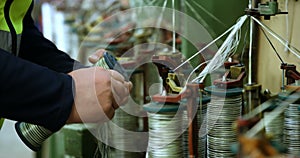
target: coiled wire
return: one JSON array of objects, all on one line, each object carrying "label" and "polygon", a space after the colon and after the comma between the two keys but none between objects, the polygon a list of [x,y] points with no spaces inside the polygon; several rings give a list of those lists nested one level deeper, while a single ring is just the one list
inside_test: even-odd
[{"label": "coiled wire", "polygon": [[[280,115],[274,119],[269,123],[265,125],[265,133],[269,136],[271,136],[272,140],[278,142],[282,142],[283,140],[283,129],[284,119],[284,115],[282,114]],[[269,112],[264,112],[264,117],[266,122],[269,122],[271,115],[269,115]]]},{"label": "coiled wire", "polygon": [[[189,158],[188,138],[188,115],[187,110],[184,110],[183,112],[183,116],[182,127],[184,131],[182,138],[183,150],[183,154],[185,158]],[[198,107],[197,114],[197,127],[199,130],[204,122],[202,121],[206,121],[207,111],[207,103],[204,103],[200,102],[200,106]],[[206,156],[206,144],[207,138],[206,134],[200,134],[198,140],[198,157],[201,158],[205,158]]]},{"label": "coiled wire", "polygon": [[300,112],[298,108],[300,105],[298,104],[290,104],[286,110],[285,109],[284,118],[285,116],[284,121],[284,143],[287,147],[288,151],[288,154],[296,156],[299,156],[300,154]]},{"label": "coiled wire", "polygon": [[[206,158],[207,156],[207,135],[205,132],[204,134],[199,131],[198,134],[199,132],[198,145],[198,154],[199,158]],[[207,105],[208,107],[207,103],[205,104],[201,104],[203,105],[199,107],[198,114],[198,129],[200,130],[202,128],[202,125],[206,125],[207,115]]]},{"label": "coiled wire", "polygon": [[176,158],[183,157],[182,140],[182,126],[181,128],[182,120],[182,111],[178,111],[180,112],[168,112],[152,113],[148,112],[149,132],[148,153],[148,157],[151,158]]},{"label": "coiled wire", "polygon": [[[126,147],[135,146],[137,140],[133,140],[133,138],[120,131],[119,128],[121,128],[130,131],[136,131],[137,133],[138,125],[138,117],[129,114],[121,109],[115,111],[115,115],[111,122],[117,126],[110,126],[112,133],[112,139],[111,139],[113,146],[115,146],[120,149],[126,149]],[[132,152],[121,150],[116,149],[112,149],[110,155],[110,157],[115,158],[115,157],[122,158],[129,158],[136,157],[134,158],[140,157],[140,153],[136,152]],[[131,106],[127,105],[123,107],[125,108],[129,108]]]},{"label": "coiled wire", "polygon": [[35,151],[40,150],[42,144],[49,136],[53,134],[51,131],[41,126],[27,123],[23,122],[17,122],[16,126],[17,132],[22,140],[27,145],[33,150]]},{"label": "coiled wire", "polygon": [[104,57],[102,57],[98,62],[97,60],[97,64],[96,62],[94,66],[99,67],[101,67],[107,70],[111,69],[107,64]]},{"label": "coiled wire", "polygon": [[188,113],[186,109],[183,112],[182,130],[184,131],[183,136],[182,134],[182,138],[183,154],[184,158],[188,158],[189,156],[188,140]]},{"label": "coiled wire", "polygon": [[236,156],[230,150],[232,144],[237,143],[237,132],[233,130],[232,124],[241,114],[242,101],[242,97],[241,95],[221,97],[212,95],[211,97],[211,101],[208,105],[207,110],[207,128],[208,132],[207,139],[207,157],[232,157]]}]

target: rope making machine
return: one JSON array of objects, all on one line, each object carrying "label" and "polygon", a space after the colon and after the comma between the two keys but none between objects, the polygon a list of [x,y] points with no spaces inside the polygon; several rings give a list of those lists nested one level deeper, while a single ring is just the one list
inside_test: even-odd
[{"label": "rope making machine", "polygon": [[[123,107],[117,110],[111,122],[103,124],[103,128],[99,128],[98,134],[106,139],[97,141],[98,145],[97,152],[101,154],[93,157],[131,157],[168,158],[189,157],[202,158],[207,157],[212,158],[221,157],[225,158],[238,157],[267,157],[287,155],[292,156],[300,156],[300,75],[295,64],[284,62],[267,35],[265,31],[277,39],[282,45],[286,41],[261,22],[257,17],[263,17],[267,20],[278,14],[288,14],[279,10],[279,4],[277,0],[271,0],[265,3],[258,3],[254,0],[249,0],[248,8],[244,10],[246,15],[240,17],[233,26],[209,43],[205,42],[198,52],[187,51],[185,40],[180,35],[176,33],[175,26],[179,22],[185,22],[175,18],[175,10],[172,16],[172,30],[160,30],[161,34],[165,33],[165,42],[169,46],[168,49],[149,44],[145,50],[142,45],[154,39],[153,43],[160,42],[157,36],[152,36],[158,28],[145,28],[133,29],[124,38],[120,37],[110,42],[109,48],[116,51],[118,60],[107,52],[94,66],[117,70],[133,83],[133,89],[131,93],[132,100]],[[282,82],[279,88],[281,92],[273,95],[269,90],[262,91],[263,87],[256,78],[255,66],[259,65],[254,63],[256,35],[256,26],[261,29],[261,35],[266,37],[281,62],[278,71],[282,71]],[[17,122],[16,127],[17,132],[26,145],[35,151],[40,149],[43,142],[54,133],[42,127],[22,122]],[[209,15],[196,0],[176,1],[177,6],[180,2],[191,12],[196,14],[198,9]],[[244,40],[244,46],[247,51],[243,50],[242,54],[238,54],[242,33],[242,26],[249,21],[248,32]],[[221,40],[223,44],[206,56],[203,52]],[[154,87],[156,94],[151,94],[148,90],[152,87],[152,78],[160,78],[158,87]],[[165,1],[146,1],[153,4],[163,2],[163,8],[172,1],[171,9],[175,9],[175,0]],[[297,49],[289,45],[287,49],[295,55],[300,55]],[[74,133],[64,138],[69,140],[68,144],[71,150]],[[77,146],[73,145],[72,152],[66,153],[71,156],[75,156]],[[226,25],[216,17],[212,17],[221,27]],[[133,138],[119,128],[136,133]],[[191,59],[199,60],[196,66],[190,67]],[[241,55],[240,59],[235,58],[233,63],[228,60],[236,55]],[[137,135],[142,132],[147,133],[147,139]],[[186,59],[185,54],[193,53],[190,58]],[[127,48],[136,45],[140,45],[131,50]],[[126,49],[127,57],[121,54]],[[249,53],[248,57],[243,56],[245,52]],[[201,17],[196,16],[197,20],[202,21]],[[227,38],[223,39],[226,34],[229,34]],[[129,45],[123,44],[125,40]],[[141,149],[135,151],[129,149]],[[133,38],[135,43],[131,43]]]}]

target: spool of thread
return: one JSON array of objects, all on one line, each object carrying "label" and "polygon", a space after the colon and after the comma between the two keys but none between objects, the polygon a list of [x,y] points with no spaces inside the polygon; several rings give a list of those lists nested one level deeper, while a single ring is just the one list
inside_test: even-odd
[{"label": "spool of thread", "polygon": [[[115,110],[115,114],[113,120],[112,118],[112,122],[108,122],[110,128],[109,128],[111,132],[110,141],[112,145],[111,149],[107,151],[109,156],[109,157],[114,158],[116,157],[121,158],[133,158],[131,157],[137,158],[141,157],[142,153],[140,152],[133,152],[125,149],[136,148],[138,148],[136,142],[139,141],[137,137],[135,138],[132,137],[126,134],[126,131],[134,132],[138,132],[138,117],[127,113],[126,111],[133,110],[134,110],[132,106],[128,105],[124,105],[122,109]],[[113,124],[115,125],[111,125],[111,123]],[[103,142],[98,142],[101,143]]]},{"label": "spool of thread", "polygon": [[207,157],[211,158],[213,157],[220,158],[218,157],[229,158],[236,156],[231,150],[231,145],[237,143],[237,132],[233,130],[232,126],[234,122],[237,118],[241,116],[242,104],[242,88],[222,89],[218,88],[214,86],[211,86],[204,89],[211,95],[211,102],[207,106],[207,134],[208,132],[207,139]]},{"label": "spool of thread", "polygon": [[[207,137],[206,133],[199,133],[200,128],[203,127],[204,124],[206,124],[207,110],[207,104],[210,100],[210,99],[207,95],[198,94],[203,96],[200,97],[197,113],[197,118],[198,136],[199,136],[198,141],[198,157],[201,158],[205,158],[206,156],[206,143]],[[183,143],[182,141],[183,147],[183,153],[185,158],[189,158],[190,157],[189,153],[188,142],[188,114],[186,108],[183,112],[183,124],[182,126],[184,131],[183,136]],[[186,105],[186,101],[184,99],[181,104]]]},{"label": "spool of thread", "polygon": [[[279,143],[283,141],[283,132],[284,118],[284,114],[282,114],[275,118],[276,119],[271,120],[269,124],[265,125],[265,131],[266,135],[270,136],[273,142],[274,141],[275,141]],[[269,114],[269,112],[264,112],[264,117],[266,122],[269,122],[269,117],[272,117]]]},{"label": "spool of thread", "polygon": [[285,114],[284,123],[284,144],[287,146],[288,152],[291,156],[299,156],[300,154],[300,112],[298,109],[298,108],[300,105],[300,104],[290,104],[286,110],[284,116]]},{"label": "spool of thread", "polygon": [[[208,104],[210,101],[210,97],[203,95],[201,99],[202,101],[202,106],[199,107],[198,114],[198,128],[200,131],[201,127],[204,128],[205,124],[206,126],[207,114],[207,108]],[[198,144],[198,156],[201,158],[206,158],[207,156],[207,135],[206,133],[202,133],[202,131],[201,131],[197,132],[199,133]]]},{"label": "spool of thread", "polygon": [[54,133],[51,131],[41,126],[31,124],[23,122],[17,122],[15,125],[16,131],[19,136],[24,143],[25,144],[31,149],[34,151],[39,151],[41,148],[42,143],[50,136]]},{"label": "spool of thread", "polygon": [[182,125],[182,115],[184,107],[177,104],[172,103],[168,104],[168,103],[164,104],[162,103],[152,102],[143,106],[145,111],[146,110],[148,114],[149,134],[148,150],[147,153],[150,158],[174,158],[183,157],[182,138],[182,133],[183,133],[181,125]]}]

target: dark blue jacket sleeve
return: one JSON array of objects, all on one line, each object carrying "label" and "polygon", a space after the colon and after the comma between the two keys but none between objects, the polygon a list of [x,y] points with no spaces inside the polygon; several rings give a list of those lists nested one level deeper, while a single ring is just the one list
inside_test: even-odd
[{"label": "dark blue jacket sleeve", "polygon": [[56,72],[47,68],[16,57],[0,49],[0,70],[1,74],[0,81],[1,85],[0,92],[0,104],[1,108],[0,112],[0,116],[5,118],[41,125],[52,131],[58,131],[65,123],[70,114],[73,103],[72,82],[71,76],[61,73]]},{"label": "dark blue jacket sleeve", "polygon": [[72,71],[72,70],[84,67],[83,65],[82,65],[78,62],[74,60],[67,54],[66,53],[59,50],[57,48],[53,43],[44,37],[34,24],[34,22],[31,16],[31,12],[33,5],[34,4],[32,4],[24,19],[23,24],[23,29],[20,48],[19,55],[19,57],[35,63],[42,66],[48,67],[48,68],[53,70],[59,72],[67,73]]},{"label": "dark blue jacket sleeve", "polygon": [[34,25],[31,15],[32,4],[31,8],[28,12],[23,22],[23,30],[20,49],[18,58],[0,49],[0,70],[1,74],[0,79],[1,86],[0,93],[0,117],[21,121],[44,126],[50,130],[55,131],[59,130],[65,123],[70,114],[73,103],[72,82],[71,76],[64,74],[73,70],[75,64],[75,69],[83,67],[83,66],[71,58],[65,53],[57,49],[53,43],[45,38],[43,36]]}]

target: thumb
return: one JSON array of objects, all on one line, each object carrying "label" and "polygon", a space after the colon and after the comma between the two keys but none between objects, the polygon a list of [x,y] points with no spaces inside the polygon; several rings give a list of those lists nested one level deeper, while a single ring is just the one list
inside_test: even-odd
[{"label": "thumb", "polygon": [[94,64],[99,61],[100,58],[104,56],[102,55],[107,51],[103,49],[100,49],[98,50],[90,56],[89,57],[88,59],[90,63]]}]

